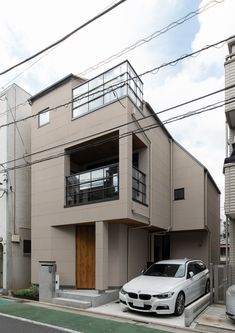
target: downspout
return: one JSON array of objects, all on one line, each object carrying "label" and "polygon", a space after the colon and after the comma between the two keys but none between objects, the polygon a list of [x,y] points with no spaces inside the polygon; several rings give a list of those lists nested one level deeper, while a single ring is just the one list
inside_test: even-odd
[{"label": "downspout", "polygon": [[170,139],[170,226],[168,231],[172,230],[173,226],[173,141],[174,140]]}]

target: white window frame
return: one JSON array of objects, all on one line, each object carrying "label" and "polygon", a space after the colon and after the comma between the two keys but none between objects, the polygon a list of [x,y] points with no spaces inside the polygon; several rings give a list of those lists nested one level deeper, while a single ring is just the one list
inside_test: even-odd
[{"label": "white window frame", "polygon": [[38,127],[42,127],[50,123],[50,121],[49,108],[47,108],[43,110],[38,113]]}]

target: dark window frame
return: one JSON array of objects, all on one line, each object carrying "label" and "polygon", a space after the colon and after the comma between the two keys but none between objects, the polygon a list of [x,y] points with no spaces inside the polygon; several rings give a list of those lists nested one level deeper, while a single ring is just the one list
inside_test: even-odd
[{"label": "dark window frame", "polygon": [[180,188],[174,189],[174,200],[176,201],[181,200],[185,200],[185,188],[181,187],[183,188]]},{"label": "dark window frame", "polygon": [[23,255],[26,256],[31,256],[31,249],[32,251],[31,244],[31,239],[24,239],[23,242]]}]

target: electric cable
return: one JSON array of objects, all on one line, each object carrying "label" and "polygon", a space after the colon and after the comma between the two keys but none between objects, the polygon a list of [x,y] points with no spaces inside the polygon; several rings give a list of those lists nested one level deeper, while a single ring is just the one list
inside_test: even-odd
[{"label": "electric cable", "polygon": [[[105,91],[107,95],[110,91],[110,89],[118,89],[125,85],[128,82],[133,79],[138,78],[151,73],[155,74],[157,73],[153,73],[157,70],[158,71],[162,68],[166,67],[170,65],[176,65],[178,62],[195,55],[205,51],[220,44],[224,43],[231,39],[235,37],[235,35],[232,36],[227,38],[206,46],[198,50],[191,53],[186,54],[178,58],[163,64],[159,66],[144,72],[135,77],[127,79],[121,82],[111,85],[107,88],[103,88],[92,93],[92,95],[93,95],[98,95],[97,100],[100,96],[97,94],[99,94]],[[33,115],[28,116],[18,120],[15,121],[17,122],[21,122],[29,119],[37,117],[38,115],[48,111],[55,111],[60,108],[65,107],[69,106],[68,105],[73,103],[73,102],[81,100],[90,96],[91,91],[87,93],[85,93],[76,97],[69,101],[52,108],[49,108],[45,110],[39,112]],[[7,126],[13,125],[16,122],[10,122],[5,124],[0,125],[0,129]]]},{"label": "electric cable", "polygon": [[54,47],[63,42],[70,37],[76,33],[80,30],[87,26],[98,19],[106,14],[123,3],[124,2],[128,0],[121,0],[119,1],[100,13],[95,16],[84,23],[75,29],[55,42],[51,44],[43,49],[37,52],[29,57],[10,67],[1,72],[0,71],[0,75],[6,74],[6,73],[19,66],[33,59],[38,56]]},{"label": "electric cable", "polygon": [[[145,37],[137,41],[133,44],[125,48],[117,53],[110,56],[102,61],[78,74],[76,75],[81,76],[91,72],[96,69],[112,61],[144,44],[161,35],[166,33],[170,30],[180,25],[198,15],[209,9],[214,6],[225,1],[223,0],[214,0],[209,2],[202,7],[197,10],[193,11],[189,13],[183,17],[169,24],[165,27],[152,33],[152,34]],[[59,45],[57,45],[51,49],[45,54],[36,61],[22,71],[12,79],[6,83],[2,89],[3,89],[7,86],[17,78],[19,77],[26,71],[37,63],[55,49]],[[110,4],[111,6],[115,1]]]},{"label": "electric cable", "polygon": [[[119,140],[131,135],[137,134],[151,130],[160,127],[164,127],[164,125],[174,122],[196,115],[200,114],[217,109],[234,102],[235,101],[235,97],[233,97],[228,100],[225,100],[211,104],[205,107],[202,107],[198,109],[185,113],[172,117],[163,121],[157,119],[157,123],[151,124],[144,127],[135,129],[125,133],[119,135],[115,135],[107,139],[99,140],[99,137],[96,143],[88,143],[88,144],[73,148],[68,148],[62,152],[39,159],[22,164],[17,165],[13,167],[6,167],[4,171],[0,171],[0,173],[6,171],[10,171],[12,170],[30,166],[36,164],[40,163],[57,158],[62,157],[66,155],[92,147],[95,147],[108,142],[115,140]],[[1,164],[6,165],[13,162],[13,161],[7,161]],[[58,148],[56,145],[53,149]],[[84,141],[84,138],[79,139]],[[111,130],[109,128],[109,133]]]},{"label": "electric cable", "polygon": [[182,24],[196,16],[200,14],[214,6],[222,2],[224,2],[224,0],[219,1],[215,0],[216,1],[211,1],[206,4],[202,7],[197,10],[193,11],[189,13],[183,17],[169,24],[161,29],[156,31],[149,35],[137,41],[131,45],[127,47],[126,47],[117,53],[112,55],[92,66],[77,74],[78,76],[82,76],[95,70],[104,65],[105,65],[114,60],[144,44],[149,42],[154,39],[166,33],[172,29]]},{"label": "electric cable", "polygon": [[[80,139],[77,139],[60,144],[56,146],[49,147],[39,151],[25,155],[24,158],[26,158],[57,148],[62,147],[66,145],[73,144],[77,143],[82,140],[88,140],[94,137],[96,137],[112,131],[118,130],[118,129],[135,123],[135,120],[133,120],[123,124],[115,126],[110,129],[104,130],[91,135],[89,135]],[[214,95],[230,89],[235,88],[235,84],[230,86],[229,86],[196,98],[184,102],[167,108],[159,111],[155,113],[157,115],[179,108],[200,100]],[[151,115],[139,117],[138,121],[154,117],[154,115],[150,114]],[[20,158],[8,161],[10,163],[14,161],[21,160],[22,158],[21,156]]]}]

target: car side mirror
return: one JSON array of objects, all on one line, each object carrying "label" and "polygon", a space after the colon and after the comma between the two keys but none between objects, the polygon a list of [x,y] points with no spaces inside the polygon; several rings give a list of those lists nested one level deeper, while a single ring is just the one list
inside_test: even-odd
[{"label": "car side mirror", "polygon": [[191,278],[195,275],[194,274],[191,270],[188,274],[189,278]]}]

